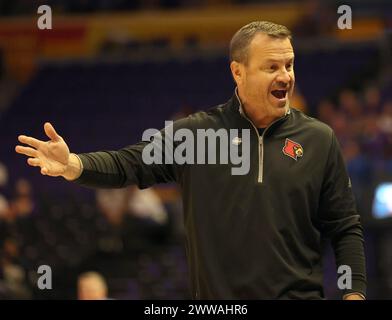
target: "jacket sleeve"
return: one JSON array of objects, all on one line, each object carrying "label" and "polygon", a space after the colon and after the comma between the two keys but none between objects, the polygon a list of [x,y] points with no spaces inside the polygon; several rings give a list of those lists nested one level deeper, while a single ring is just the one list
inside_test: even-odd
[{"label": "jacket sleeve", "polygon": [[363,230],[360,219],[356,209],[354,197],[352,191],[350,179],[348,175],[338,142],[334,133],[332,131],[332,139],[325,171],[320,199],[319,212],[318,216],[322,234],[325,237],[330,238],[335,256],[337,268],[341,266],[350,266],[352,274],[352,285],[351,289],[344,289],[343,295],[353,292],[361,293],[364,297],[366,294],[366,269],[364,249]]},{"label": "jacket sleeve", "polygon": [[[83,168],[81,176],[77,179],[73,181],[80,185],[98,188],[122,188],[131,185],[136,185],[141,189],[146,188],[158,183],[174,182],[178,180],[180,174],[181,168],[174,163],[165,161],[167,153],[173,155],[173,139],[171,135],[167,134],[166,128],[170,128],[174,133],[176,129],[187,128],[190,124],[190,120],[186,118],[177,121],[160,131],[156,131],[154,135],[148,135],[150,140],[144,141],[145,139],[137,144],[128,146],[116,151],[102,151],[78,154]],[[156,160],[152,161],[153,157]]]}]

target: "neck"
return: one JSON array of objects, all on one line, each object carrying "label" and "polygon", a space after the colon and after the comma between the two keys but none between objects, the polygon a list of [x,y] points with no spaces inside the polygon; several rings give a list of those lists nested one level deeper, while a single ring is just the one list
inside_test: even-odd
[{"label": "neck", "polygon": [[246,115],[252,122],[257,128],[264,128],[268,127],[271,123],[278,119],[278,117],[275,117],[269,116],[260,111],[253,108],[252,108],[246,104],[242,104],[244,112]]},{"label": "neck", "polygon": [[[259,108],[255,108],[249,105],[238,90],[236,87],[236,94],[240,104],[243,112],[246,116],[253,124],[255,127],[260,128],[265,128],[275,121],[281,117],[277,116],[269,115],[263,110]],[[287,107],[285,107],[285,114],[287,111]]]}]

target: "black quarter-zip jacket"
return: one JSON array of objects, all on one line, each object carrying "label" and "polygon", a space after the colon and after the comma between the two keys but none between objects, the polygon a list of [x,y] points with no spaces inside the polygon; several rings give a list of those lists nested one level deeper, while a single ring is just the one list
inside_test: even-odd
[{"label": "black quarter-zip jacket", "polygon": [[366,293],[366,277],[362,227],[357,213],[349,179],[337,140],[331,128],[293,108],[289,108],[286,114],[264,130],[262,135],[244,115],[238,96],[234,95],[228,102],[204,112],[198,112],[174,123],[174,132],[186,127],[196,134],[196,129],[250,129],[250,169],[247,175],[231,175],[232,164],[145,164],[142,159],[142,149],[158,140],[143,142],[118,150],[79,154],[83,167],[83,173],[75,182],[89,187],[120,188],[132,184],[145,188],[157,183],[178,182],[182,192],[186,233],[186,250],[190,274],[192,297],[198,299],[324,299],[323,282],[321,237],[330,238],[335,254],[337,266],[348,265],[352,272],[352,287],[342,290],[342,294],[353,292]]}]

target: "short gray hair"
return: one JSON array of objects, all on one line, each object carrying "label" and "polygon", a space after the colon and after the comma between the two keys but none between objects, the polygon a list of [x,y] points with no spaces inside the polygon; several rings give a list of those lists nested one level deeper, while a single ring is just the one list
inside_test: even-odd
[{"label": "short gray hair", "polygon": [[266,21],[254,21],[244,26],[235,33],[231,40],[230,45],[230,61],[235,61],[246,64],[248,59],[248,52],[249,46],[256,34],[261,33],[267,34],[269,36],[275,38],[283,39],[287,38],[291,40],[292,38],[291,31],[285,26]]}]

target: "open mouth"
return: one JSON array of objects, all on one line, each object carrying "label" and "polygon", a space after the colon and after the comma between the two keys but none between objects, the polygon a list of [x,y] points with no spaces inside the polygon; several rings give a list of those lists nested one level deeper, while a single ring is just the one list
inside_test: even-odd
[{"label": "open mouth", "polygon": [[272,93],[271,94],[278,99],[284,99],[286,96],[287,90],[274,90],[270,92]]}]

